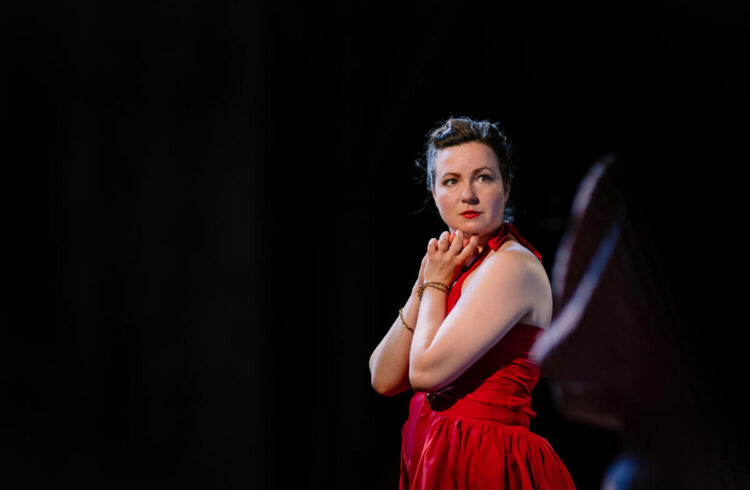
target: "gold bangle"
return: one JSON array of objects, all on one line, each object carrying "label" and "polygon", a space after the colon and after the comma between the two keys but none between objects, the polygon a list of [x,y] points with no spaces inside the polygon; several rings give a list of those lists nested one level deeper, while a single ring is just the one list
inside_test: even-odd
[{"label": "gold bangle", "polygon": [[431,287],[439,290],[447,294],[449,293],[450,289],[447,284],[435,281],[426,282],[418,287],[418,298],[421,300],[425,289],[428,287]]},{"label": "gold bangle", "polygon": [[399,311],[400,318],[402,322],[403,327],[404,327],[411,332],[414,333],[414,332],[413,328],[409,327],[405,321],[402,313],[403,308],[402,307]]}]

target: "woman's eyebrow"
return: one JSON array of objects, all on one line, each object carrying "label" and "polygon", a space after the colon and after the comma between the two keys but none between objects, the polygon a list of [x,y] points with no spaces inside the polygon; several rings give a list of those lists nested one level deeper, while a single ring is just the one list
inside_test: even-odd
[{"label": "woman's eyebrow", "polygon": [[[474,170],[472,173],[475,174],[483,170],[488,170],[492,171],[492,167],[485,166]],[[443,178],[449,175],[461,176],[459,175],[461,174],[454,172],[448,172],[444,174],[443,173]]]}]

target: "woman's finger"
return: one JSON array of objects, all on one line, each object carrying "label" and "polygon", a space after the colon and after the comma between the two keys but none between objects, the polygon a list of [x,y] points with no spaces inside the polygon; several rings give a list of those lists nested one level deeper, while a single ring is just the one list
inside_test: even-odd
[{"label": "woman's finger", "polygon": [[427,250],[428,254],[433,253],[438,250],[438,241],[436,238],[432,238],[428,241]]},{"label": "woman's finger", "polygon": [[418,276],[420,277],[422,276],[427,262],[428,256],[428,254],[425,254],[421,262]]},{"label": "woman's finger", "polygon": [[477,247],[478,243],[478,235],[473,235],[469,240],[469,242],[458,255],[458,259],[460,263],[463,263],[473,254]]},{"label": "woman's finger", "polygon": [[449,236],[449,232],[445,231],[443,232],[442,232],[438,241],[438,249],[442,251],[446,251],[448,248],[449,244],[448,240]]},{"label": "woman's finger", "polygon": [[430,254],[426,253],[423,258],[420,265],[420,269],[419,270],[417,283],[421,285],[424,281],[424,273],[428,259],[429,255]]},{"label": "woman's finger", "polygon": [[453,241],[450,246],[449,250],[452,255],[458,255],[461,250],[463,241],[463,232],[457,229],[455,237]]}]

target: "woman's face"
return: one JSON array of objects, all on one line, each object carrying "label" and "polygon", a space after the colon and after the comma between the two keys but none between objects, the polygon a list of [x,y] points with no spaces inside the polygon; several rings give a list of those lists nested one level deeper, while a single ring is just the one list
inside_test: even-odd
[{"label": "woman's face", "polygon": [[499,163],[495,152],[487,145],[477,142],[470,142],[442,149],[437,152],[435,158],[435,175],[433,197],[442,218],[451,231],[462,230],[466,236],[478,235],[481,239],[495,231],[503,223],[503,212],[510,193],[506,191],[499,169]]}]

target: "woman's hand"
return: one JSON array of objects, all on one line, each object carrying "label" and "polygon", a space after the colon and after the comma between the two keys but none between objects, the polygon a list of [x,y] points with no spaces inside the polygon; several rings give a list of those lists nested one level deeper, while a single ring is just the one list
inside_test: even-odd
[{"label": "woman's hand", "polygon": [[424,281],[424,273],[425,269],[428,259],[428,254],[426,253],[423,258],[421,262],[420,270],[419,271],[418,278],[412,290],[413,295],[416,295],[418,287],[422,285]]},{"label": "woman's hand", "polygon": [[438,239],[432,238],[429,242],[427,248],[427,262],[424,268],[423,278],[425,282],[437,281],[450,286],[456,278],[461,267],[476,250],[478,242],[478,235],[473,235],[467,240],[461,230],[457,230],[455,234],[451,235],[446,231],[442,233]]}]

